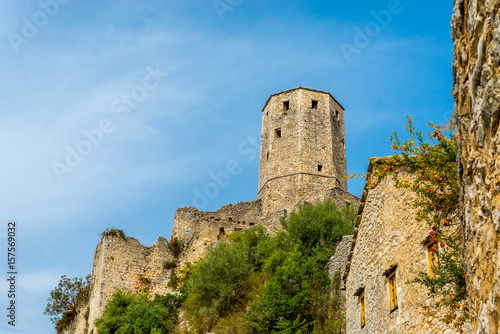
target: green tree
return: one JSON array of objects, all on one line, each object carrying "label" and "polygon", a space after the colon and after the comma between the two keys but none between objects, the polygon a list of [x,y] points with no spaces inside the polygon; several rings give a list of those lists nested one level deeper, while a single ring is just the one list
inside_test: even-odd
[{"label": "green tree", "polygon": [[70,278],[63,274],[58,284],[50,293],[44,314],[51,316],[52,323],[56,325],[56,329],[61,330],[76,316],[78,307],[87,301],[90,296],[91,280],[91,276],[88,275],[84,278]]},{"label": "green tree", "polygon": [[102,317],[96,320],[97,334],[148,334],[161,333],[163,334],[172,333],[175,326],[178,320],[178,312],[183,299],[182,297],[169,294],[164,296],[156,296],[151,301],[146,293],[136,295],[129,291],[125,292],[118,290],[107,304]]}]

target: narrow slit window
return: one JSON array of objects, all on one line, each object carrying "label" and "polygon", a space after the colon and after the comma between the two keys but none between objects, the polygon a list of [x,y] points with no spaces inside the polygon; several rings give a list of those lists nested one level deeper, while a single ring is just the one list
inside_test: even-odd
[{"label": "narrow slit window", "polygon": [[269,152],[267,152],[267,157],[266,158],[268,162],[269,159]]},{"label": "narrow slit window", "polygon": [[275,138],[281,138],[281,128],[277,128],[276,130],[275,128]]},{"label": "narrow slit window", "polygon": [[438,265],[438,257],[435,245],[433,243],[429,243],[426,247],[427,249],[428,263],[428,267],[429,277],[432,279],[436,278],[435,271]]},{"label": "narrow slit window", "polygon": [[225,238],[226,234],[225,235],[225,231],[223,227],[220,227],[219,230],[218,237],[217,235],[217,240],[221,240],[221,239]]},{"label": "narrow slit window", "polygon": [[290,109],[290,105],[289,101],[284,101],[283,104],[283,110],[284,112]]},{"label": "narrow slit window", "polygon": [[365,325],[365,297],[364,292],[360,295],[359,299],[360,303],[360,313],[361,327],[362,329]]},{"label": "narrow slit window", "polygon": [[317,166],[318,172],[321,172],[323,167],[322,165],[319,165]]},{"label": "narrow slit window", "polygon": [[387,276],[389,288],[390,308],[391,312],[397,309],[398,308],[397,293],[396,274],[396,270],[395,270]]},{"label": "narrow slit window", "polygon": [[312,109],[318,109],[318,101],[314,100],[312,100]]}]

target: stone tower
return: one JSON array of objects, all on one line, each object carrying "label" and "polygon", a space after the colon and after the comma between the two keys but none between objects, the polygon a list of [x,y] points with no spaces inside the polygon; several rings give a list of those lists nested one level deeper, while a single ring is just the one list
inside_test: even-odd
[{"label": "stone tower", "polygon": [[347,186],[344,176],[346,172],[346,161],[344,119],[344,108],[327,92],[299,87],[271,95],[263,109],[259,186],[258,198],[262,199],[264,216],[279,210],[290,210],[298,203],[304,201],[312,202],[324,199],[327,189],[338,188],[346,193]]}]

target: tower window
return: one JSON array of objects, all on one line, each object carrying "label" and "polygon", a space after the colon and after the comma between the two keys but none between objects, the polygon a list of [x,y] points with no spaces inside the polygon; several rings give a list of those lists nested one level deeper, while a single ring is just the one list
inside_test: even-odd
[{"label": "tower window", "polygon": [[275,128],[275,138],[281,138],[281,128],[277,128],[276,130]]},{"label": "tower window", "polygon": [[318,165],[317,169],[318,167],[318,172],[321,172],[323,167],[322,165]]},{"label": "tower window", "polygon": [[312,109],[317,109],[318,107],[318,101],[314,100],[312,100]]},{"label": "tower window", "polygon": [[267,152],[267,160],[269,160],[269,152]]},{"label": "tower window", "polygon": [[289,101],[284,101],[283,104],[283,111],[286,111],[290,109],[290,105]]}]

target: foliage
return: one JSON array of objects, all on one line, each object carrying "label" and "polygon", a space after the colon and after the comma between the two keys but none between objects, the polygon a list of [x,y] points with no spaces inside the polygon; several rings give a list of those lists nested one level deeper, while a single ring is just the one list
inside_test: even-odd
[{"label": "foliage", "polygon": [[87,302],[90,296],[91,280],[91,276],[88,275],[84,278],[70,278],[63,274],[58,284],[50,293],[44,314],[51,316],[52,323],[56,325],[58,332],[65,328],[77,314],[77,308],[81,305]]},{"label": "foliage", "polygon": [[429,124],[433,131],[428,135],[429,141],[425,140],[422,134],[414,128],[412,118],[408,116],[408,126],[404,126],[410,137],[402,143],[396,131],[390,136],[391,148],[395,151],[393,156],[382,159],[375,167],[370,178],[367,182],[370,188],[376,187],[379,182],[387,175],[393,175],[396,181],[397,186],[410,190],[416,194],[414,205],[417,209],[416,216],[417,221],[426,221],[429,226],[429,240],[432,244],[432,248],[438,250],[438,266],[434,268],[435,278],[431,278],[427,272],[420,272],[414,281],[428,286],[430,296],[437,299],[437,306],[454,306],[466,297],[465,292],[465,275],[462,262],[462,250],[460,242],[460,229],[455,226],[459,220],[459,186],[456,159],[457,153],[457,129],[452,118],[448,124],[440,125]]},{"label": "foliage", "polygon": [[188,297],[186,303],[187,312],[194,322],[199,322],[210,326],[214,324],[217,319],[228,314],[237,299],[236,296],[243,292],[241,282],[252,274],[252,266],[250,261],[249,245],[244,243],[243,244],[226,242],[221,242],[217,247],[211,248],[207,255],[200,261],[187,281],[185,285],[185,291]]},{"label": "foliage", "polygon": [[171,260],[173,261],[164,261],[162,266],[163,266],[164,271],[165,270],[169,270],[177,267],[177,264],[175,260]]},{"label": "foliage", "polygon": [[176,237],[169,242],[167,246],[170,250],[175,258],[177,258],[181,253],[183,249],[183,247],[182,242]]},{"label": "foliage", "polygon": [[[340,314],[340,296],[336,293],[332,299],[330,292],[331,282],[326,272],[325,267],[337,244],[345,234],[353,233],[353,224],[355,216],[353,209],[339,210],[332,201],[316,205],[306,204],[300,206],[298,211],[282,222],[284,229],[271,236],[259,225],[246,230],[234,232],[216,246],[210,249],[207,255],[194,267],[181,290],[187,297],[184,305],[193,333],[212,331],[216,333],[309,333],[332,333],[333,326],[329,318]],[[343,318],[340,318],[338,328],[342,328]]]},{"label": "foliage", "polygon": [[125,234],[123,230],[121,229],[111,228],[107,228],[102,234],[102,236],[115,236],[123,238],[125,238]]},{"label": "foliage", "polygon": [[179,283],[179,279],[175,270],[172,270],[170,274],[169,280],[167,284],[168,287],[175,290],[178,287]]},{"label": "foliage", "polygon": [[125,334],[148,333],[172,333],[177,321],[178,311],[183,300],[182,297],[169,294],[162,296],[157,295],[154,299],[150,300],[148,295],[144,293],[139,295],[133,294],[131,291],[125,292],[118,290],[114,294],[112,299],[108,302],[101,318],[97,319],[95,323],[97,330],[97,334]]}]

